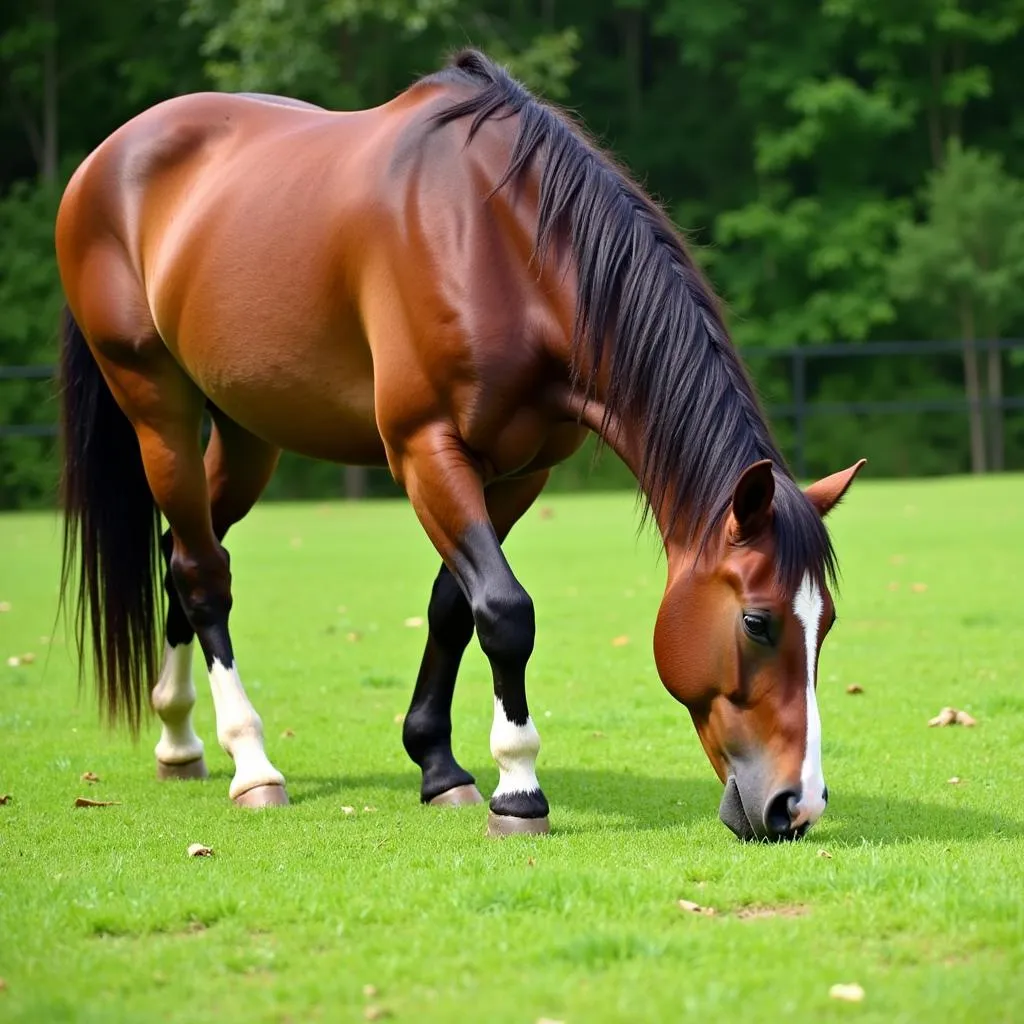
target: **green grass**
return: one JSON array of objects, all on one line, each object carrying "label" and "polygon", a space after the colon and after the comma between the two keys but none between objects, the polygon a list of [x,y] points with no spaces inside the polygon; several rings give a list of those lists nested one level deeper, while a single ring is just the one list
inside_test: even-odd
[{"label": "green grass", "polygon": [[[508,542],[510,560],[537,603],[538,643],[530,675],[530,702],[544,742],[538,771],[552,806],[552,836],[496,842],[483,838],[485,809],[441,810],[418,806],[418,775],[401,748],[400,726],[425,635],[403,621],[423,613],[437,560],[405,504],[262,507],[230,537],[236,596],[233,631],[243,677],[265,723],[270,754],[289,779],[292,807],[254,814],[236,810],[226,799],[231,764],[217,746],[209,694],[197,662],[198,715],[212,777],[206,784],[158,784],[153,777],[153,722],[138,746],[99,727],[90,694],[77,696],[69,650],[53,629],[58,537],[53,519],[26,515],[0,518],[0,637],[0,793],[12,793],[0,820],[0,1020],[358,1021],[371,1003],[406,1021],[571,1022],[703,1019],[1010,1020],[1024,1018],[1024,635],[1020,623],[1024,479],[898,483],[858,482],[831,524],[845,572],[839,623],[825,646],[819,681],[830,810],[804,842],[779,846],[741,845],[716,819],[720,790],[686,714],[664,691],[654,671],[649,640],[665,571],[649,538],[639,539],[630,495],[550,498],[551,519],[532,511]],[[491,699],[486,665],[475,647],[466,658],[455,708],[455,750],[488,794],[497,779],[488,751]],[[947,703],[973,712],[978,728],[928,729],[926,721]],[[836,982],[858,982],[867,993],[860,1005],[836,1003],[827,993]],[[714,919],[680,912],[680,897],[718,908]],[[121,801],[120,806],[76,811],[76,795]],[[6,657],[29,651],[39,656],[30,666],[6,667]],[[192,841],[214,847],[212,859],[187,859]],[[747,907],[802,911],[743,919]],[[103,779],[92,788],[79,780],[85,770]]]}]

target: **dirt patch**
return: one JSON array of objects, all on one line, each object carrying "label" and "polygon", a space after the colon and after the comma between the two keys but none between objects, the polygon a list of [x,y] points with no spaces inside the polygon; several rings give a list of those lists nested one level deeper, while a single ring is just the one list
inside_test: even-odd
[{"label": "dirt patch", "polygon": [[810,909],[807,905],[787,905],[785,906],[754,906],[746,907],[736,912],[734,916],[741,920],[752,920],[770,918],[797,918],[809,915]]}]

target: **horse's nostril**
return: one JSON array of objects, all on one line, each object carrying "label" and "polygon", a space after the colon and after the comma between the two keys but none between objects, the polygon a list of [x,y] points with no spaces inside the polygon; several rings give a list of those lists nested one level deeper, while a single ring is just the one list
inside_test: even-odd
[{"label": "horse's nostril", "polygon": [[769,834],[775,837],[787,836],[791,833],[793,820],[797,813],[796,809],[799,801],[799,793],[786,789],[778,792],[771,798],[766,807],[764,815],[764,822]]},{"label": "horse's nostril", "polygon": [[822,794],[822,798],[823,802],[827,804],[829,798],[828,787],[824,786]]}]

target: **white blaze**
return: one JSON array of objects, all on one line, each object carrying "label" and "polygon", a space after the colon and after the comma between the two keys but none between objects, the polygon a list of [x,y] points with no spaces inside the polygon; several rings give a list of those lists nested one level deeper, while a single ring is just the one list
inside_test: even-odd
[{"label": "white blaze", "polygon": [[509,720],[500,699],[494,698],[494,715],[490,738],[491,753],[499,767],[499,783],[493,795],[536,792],[540,787],[535,772],[536,761],[540,747],[540,737],[532,720],[529,716],[525,725],[518,725]]},{"label": "white blaze", "polygon": [[822,593],[806,572],[793,601],[794,614],[803,625],[806,657],[806,735],[805,750],[801,770],[801,794],[793,824],[795,828],[805,823],[813,824],[825,811],[825,787],[821,762],[821,725],[816,696],[815,684],[818,634],[823,610]]},{"label": "white blaze", "polygon": [[262,721],[249,701],[234,663],[226,668],[219,659],[214,658],[209,677],[215,708],[218,739],[222,747],[233,759],[236,769],[228,792],[232,799],[259,785],[284,785],[284,777],[270,762],[264,750]]}]

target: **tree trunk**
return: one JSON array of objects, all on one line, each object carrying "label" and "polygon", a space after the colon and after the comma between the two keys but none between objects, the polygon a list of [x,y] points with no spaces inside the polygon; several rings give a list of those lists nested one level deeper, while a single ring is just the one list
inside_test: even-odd
[{"label": "tree trunk", "polygon": [[57,180],[59,163],[58,140],[58,117],[57,28],[55,0],[41,0],[41,8],[43,19],[47,26],[47,31],[43,54],[43,126],[41,163],[40,170],[43,181],[53,185]]},{"label": "tree trunk", "polygon": [[987,370],[988,386],[989,418],[988,424],[989,436],[989,469],[998,472],[1004,469],[1004,417],[1001,405],[1003,394],[1002,354],[997,340],[992,340],[988,348]]},{"label": "tree trunk", "polygon": [[368,476],[366,467],[360,466],[344,466],[344,488],[346,500],[360,500],[366,498]]},{"label": "tree trunk", "polygon": [[984,419],[982,406],[978,357],[975,341],[974,314],[970,299],[962,299],[961,304],[961,324],[965,393],[968,405],[972,473],[984,473],[986,469]]}]

